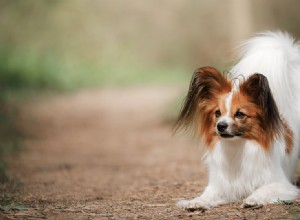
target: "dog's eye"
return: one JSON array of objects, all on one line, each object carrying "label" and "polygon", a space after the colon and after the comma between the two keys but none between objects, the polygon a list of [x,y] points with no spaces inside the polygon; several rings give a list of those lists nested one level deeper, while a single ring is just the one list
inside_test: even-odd
[{"label": "dog's eye", "polygon": [[234,116],[235,118],[242,119],[246,116],[243,112],[237,111]]},{"label": "dog's eye", "polygon": [[221,116],[221,111],[220,110],[216,110],[215,113],[215,115],[217,118]]}]

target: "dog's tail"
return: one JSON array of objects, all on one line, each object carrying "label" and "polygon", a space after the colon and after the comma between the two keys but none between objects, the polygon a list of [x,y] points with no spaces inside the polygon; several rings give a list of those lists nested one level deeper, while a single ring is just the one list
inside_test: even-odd
[{"label": "dog's tail", "polygon": [[[266,32],[257,35],[249,40],[242,43],[239,48],[241,57],[239,61],[230,71],[234,78],[242,75],[247,77],[255,73],[260,73],[266,76],[269,82],[270,87],[281,114],[286,115],[299,112],[300,102],[300,44],[296,42],[293,37],[286,33],[280,32]],[[299,118],[299,115],[295,116]]]}]

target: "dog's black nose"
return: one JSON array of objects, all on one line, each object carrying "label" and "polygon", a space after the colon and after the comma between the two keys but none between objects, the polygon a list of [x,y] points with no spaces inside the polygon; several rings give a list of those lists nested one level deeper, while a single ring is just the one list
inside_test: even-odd
[{"label": "dog's black nose", "polygon": [[217,127],[218,131],[222,132],[225,131],[228,126],[229,125],[225,122],[219,122],[217,125]]}]

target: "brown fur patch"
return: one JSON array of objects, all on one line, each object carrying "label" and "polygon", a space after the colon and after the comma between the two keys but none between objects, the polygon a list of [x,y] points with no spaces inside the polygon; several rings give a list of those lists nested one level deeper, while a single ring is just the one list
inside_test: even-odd
[{"label": "brown fur patch", "polygon": [[193,124],[194,129],[194,133],[198,136],[203,136],[205,144],[209,147],[213,145],[215,137],[218,137],[215,131],[215,123],[216,123],[214,115],[219,103],[218,103],[221,96],[231,91],[232,85],[230,81],[216,69],[212,67],[203,67],[196,70],[192,78],[187,96],[179,117],[176,124],[175,129],[176,130],[181,127],[188,127]]},{"label": "brown fur patch", "polygon": [[249,117],[253,119],[253,123],[251,123],[253,126],[249,132],[245,133],[245,137],[256,141],[260,144],[266,149],[269,148],[270,144],[277,138],[283,138],[283,124],[279,114],[279,112],[271,91],[268,82],[267,78],[261,74],[253,74],[240,86],[240,90],[241,94],[247,97],[248,101],[254,105],[257,110],[252,113],[254,113],[252,117]]},{"label": "brown fur patch", "polygon": [[[262,146],[267,149],[273,140],[273,134],[262,128],[260,119],[262,116],[262,109],[251,101],[252,98],[245,94],[240,92],[236,92],[233,96],[231,111],[231,117],[234,119],[237,131],[234,132],[239,132],[243,133],[242,137],[247,139],[256,141]],[[234,115],[238,110],[246,115],[244,118],[240,119],[234,118]]]},{"label": "brown fur patch", "polygon": [[289,126],[288,125],[286,121],[283,121],[284,130],[284,134],[285,146],[286,147],[285,150],[287,154],[290,154],[292,152],[293,144],[294,144],[293,141],[293,133]]}]

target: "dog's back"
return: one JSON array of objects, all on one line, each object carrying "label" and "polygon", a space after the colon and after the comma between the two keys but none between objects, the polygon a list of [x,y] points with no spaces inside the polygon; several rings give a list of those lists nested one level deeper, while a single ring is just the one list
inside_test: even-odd
[{"label": "dog's back", "polygon": [[284,166],[290,180],[293,176],[297,161],[300,146],[299,145],[300,123],[300,88],[299,84],[300,80],[300,44],[296,42],[294,38],[287,33],[279,32],[266,32],[257,35],[256,37],[244,42],[240,46],[240,53],[241,57],[238,63],[230,71],[233,76],[239,78],[241,75],[246,78],[254,73],[260,73],[264,75],[268,78],[269,84],[281,116],[292,130],[293,134],[293,145],[291,155],[287,158],[287,162]]}]

